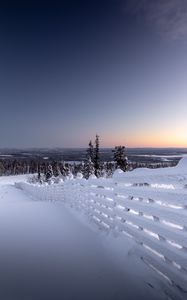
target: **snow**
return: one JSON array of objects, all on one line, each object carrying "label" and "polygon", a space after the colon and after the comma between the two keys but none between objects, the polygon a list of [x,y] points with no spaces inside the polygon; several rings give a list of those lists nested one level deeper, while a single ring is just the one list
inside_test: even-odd
[{"label": "snow", "polygon": [[91,178],[87,181],[79,176],[75,179],[66,180],[62,183],[43,186],[25,183],[27,176],[13,176],[0,178],[0,236],[1,240],[0,249],[0,279],[3,287],[0,291],[0,298],[7,299],[86,299],[162,299],[185,300],[186,296],[187,274],[187,227],[186,223],[187,215],[187,158],[183,158],[176,167],[153,170],[145,169],[138,169],[127,173],[117,170],[111,179],[102,179]]},{"label": "snow", "polygon": [[148,154],[136,154],[136,156],[141,157],[145,157],[160,158],[179,158],[186,157],[187,155],[187,153],[183,153],[181,154],[166,155],[162,155]]},{"label": "snow", "polygon": [[184,171],[187,171],[186,167],[187,169],[187,157],[183,158],[179,161],[179,162],[176,168],[176,169],[180,169]]},{"label": "snow", "polygon": [[23,182],[27,181],[27,179],[31,176],[33,175],[16,175],[14,176],[0,176],[0,187],[1,185],[10,184],[14,184],[16,182]]},{"label": "snow", "polygon": [[[164,299],[164,293],[158,293],[159,286],[158,279],[155,275],[149,278],[152,273],[148,267],[138,260],[133,258],[132,250],[134,246],[134,242],[128,238],[120,239],[114,244],[114,237],[109,235],[103,235],[90,225],[82,215],[69,210],[63,202],[44,202],[25,194],[22,190],[16,188],[13,183],[27,180],[25,176],[0,177],[0,283],[1,287],[0,292],[0,299],[15,300],[35,299],[42,300],[52,299],[56,300],[61,299],[67,300],[76,299],[137,299],[138,296],[142,299]],[[134,273],[134,263],[137,267]],[[141,276],[143,271],[146,276]]]},{"label": "snow", "polygon": [[187,157],[183,157],[179,162],[177,166],[173,167],[161,168],[156,169],[144,168],[139,168],[132,170],[134,171],[123,173],[125,172],[119,172],[122,170],[116,170],[114,173],[114,178],[121,177],[125,178],[131,176],[131,177],[138,176],[145,176],[150,175],[148,176],[154,175],[152,176],[172,175],[183,174],[183,173],[187,175]]},{"label": "snow", "polygon": [[129,187],[133,186],[146,187],[151,187],[156,189],[156,190],[160,189],[164,189],[173,190],[173,192],[178,189],[184,189],[187,185],[187,157],[182,158],[176,167],[172,167],[153,169],[143,168],[135,169],[130,172],[122,173],[117,170],[113,176],[113,180],[119,185]]}]

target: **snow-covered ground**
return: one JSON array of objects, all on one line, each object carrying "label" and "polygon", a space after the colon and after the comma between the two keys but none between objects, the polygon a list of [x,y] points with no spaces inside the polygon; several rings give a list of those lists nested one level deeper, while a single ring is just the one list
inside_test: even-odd
[{"label": "snow-covered ground", "polygon": [[[86,225],[66,208],[62,203],[56,203],[37,201],[33,198],[28,197],[23,191],[16,189],[13,183],[24,179],[23,176],[0,178],[0,299],[5,300],[18,300],[67,299],[137,299],[138,296],[142,299],[163,299],[151,285],[148,278],[146,283],[141,277],[141,273],[133,271],[134,263],[132,257],[130,262],[125,258],[129,250],[132,246],[132,242],[129,241],[125,244],[118,240],[118,247],[114,247],[111,238],[103,236]],[[118,258],[118,254],[119,243],[121,247],[121,259]]]},{"label": "snow-covered ground", "polygon": [[[88,192],[88,187],[84,193],[83,181],[68,183],[66,193],[71,196],[71,206],[65,201],[51,201],[55,196],[55,186],[41,188],[20,183],[20,187],[26,187],[29,192],[34,191],[32,195],[16,187],[13,183],[26,181],[26,176],[0,177],[0,300],[36,300],[51,299],[55,300],[88,299],[119,299],[134,300],[139,299],[146,300],[150,299],[157,300],[168,299],[172,300],[185,299],[185,292],[180,295],[178,287],[167,284],[167,278],[155,271],[137,255],[137,244],[135,240],[124,235],[116,236],[115,232],[102,232],[90,223],[85,215],[72,209],[80,195],[74,194],[79,185],[84,196],[93,195],[93,190]],[[118,179],[119,187],[123,189],[124,177],[128,184],[136,179],[136,184],[150,183],[160,178],[160,183],[165,177],[165,184],[171,183],[173,187],[166,202],[170,200],[176,192],[183,191],[186,183],[186,163],[184,160],[178,167],[165,169],[160,171],[140,170],[125,174],[117,172],[114,177],[114,181]],[[100,180],[106,188],[105,193],[109,193],[113,183],[109,179],[108,186],[106,180]],[[156,212],[161,212],[166,208],[155,202]],[[102,192],[101,188],[92,179],[91,186]],[[151,192],[160,191],[159,195],[163,195],[160,187],[151,187]],[[41,195],[45,196],[46,192],[50,194],[49,201],[42,201]],[[146,193],[146,189],[137,187],[137,192]],[[58,199],[64,200],[64,194],[58,194]],[[183,206],[185,200],[184,196],[180,200]],[[142,207],[147,207],[141,199]],[[136,198],[136,205],[141,205]],[[99,196],[102,202],[105,198]],[[131,214],[135,221],[138,220]],[[144,222],[149,225],[149,220]],[[41,194],[44,188],[45,193]],[[132,188],[127,186],[127,190]]]}]

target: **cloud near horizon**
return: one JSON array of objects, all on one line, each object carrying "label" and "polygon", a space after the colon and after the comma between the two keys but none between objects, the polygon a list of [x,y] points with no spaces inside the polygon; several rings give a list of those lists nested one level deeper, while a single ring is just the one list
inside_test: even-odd
[{"label": "cloud near horizon", "polygon": [[167,35],[171,38],[176,40],[183,39],[187,38],[187,0],[131,0],[131,2],[125,5],[125,11],[127,11],[134,15],[136,15],[144,18],[158,30],[161,35]]}]

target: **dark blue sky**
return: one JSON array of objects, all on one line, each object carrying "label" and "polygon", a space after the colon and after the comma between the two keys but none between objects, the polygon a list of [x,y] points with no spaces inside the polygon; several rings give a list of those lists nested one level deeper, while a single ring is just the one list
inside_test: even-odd
[{"label": "dark blue sky", "polygon": [[90,138],[94,137],[96,132],[100,134],[103,146],[113,146],[117,144],[123,144],[127,146],[187,146],[187,124],[186,120],[187,100],[187,4],[185,0],[128,0],[102,0],[98,1],[64,0],[60,1],[29,1],[0,4],[0,147],[27,147],[60,146],[64,147],[75,146],[86,146]]}]

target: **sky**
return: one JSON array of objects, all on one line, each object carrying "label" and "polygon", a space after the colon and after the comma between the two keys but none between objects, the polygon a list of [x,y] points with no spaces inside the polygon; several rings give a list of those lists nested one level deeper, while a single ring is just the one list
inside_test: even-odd
[{"label": "sky", "polygon": [[96,134],[99,134],[102,147],[113,147],[117,145],[124,145],[128,147],[187,147],[187,122],[186,118],[187,102],[187,0],[81,0],[41,1],[1,1],[0,6],[0,147],[86,147],[90,139],[94,139]]}]

